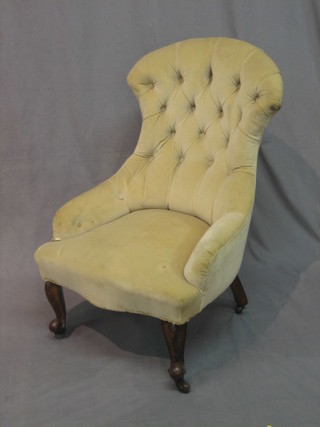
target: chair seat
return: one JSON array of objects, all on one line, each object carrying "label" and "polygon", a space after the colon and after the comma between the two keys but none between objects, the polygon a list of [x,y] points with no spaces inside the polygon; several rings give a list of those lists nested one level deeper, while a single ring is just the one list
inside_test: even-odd
[{"label": "chair seat", "polygon": [[197,243],[209,227],[207,223],[190,215],[168,210],[156,209],[146,209],[133,212],[82,234],[59,241],[50,242],[42,245],[35,254],[42,278],[69,288],[77,292],[96,306],[113,310],[146,314],[178,324],[184,323],[200,311],[201,294],[199,290],[184,279],[184,267]]}]

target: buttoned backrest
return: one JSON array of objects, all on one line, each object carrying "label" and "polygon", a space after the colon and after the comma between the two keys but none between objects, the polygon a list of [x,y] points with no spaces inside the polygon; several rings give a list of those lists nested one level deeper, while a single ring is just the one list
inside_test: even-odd
[{"label": "buttoned backrest", "polygon": [[134,153],[120,170],[114,181],[124,194],[125,200],[131,210],[146,208],[158,208],[171,209],[196,216],[211,224],[229,212],[251,213],[254,195],[257,155],[263,131],[273,114],[280,108],[282,96],[282,82],[279,70],[275,64],[263,51],[252,45],[242,41],[224,38],[189,39],[170,45],[146,55],[133,67],[128,76],[128,82],[139,101],[142,115],[142,125],[139,140]]}]

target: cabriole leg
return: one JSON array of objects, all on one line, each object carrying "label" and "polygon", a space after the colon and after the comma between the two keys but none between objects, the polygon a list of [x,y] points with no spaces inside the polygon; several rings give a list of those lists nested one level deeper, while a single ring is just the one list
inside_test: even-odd
[{"label": "cabriole leg", "polygon": [[171,323],[166,321],[162,321],[162,326],[165,339],[168,349],[171,361],[170,366],[168,370],[169,374],[174,381],[177,387],[181,392],[185,393],[189,393],[190,389],[190,385],[184,380],[184,375],[186,371],[184,360],[184,353],[186,334],[187,327],[187,323],[180,325],[175,325]]},{"label": "cabriole leg", "polygon": [[49,325],[50,331],[54,333],[56,336],[60,336],[64,334],[66,327],[66,310],[63,291],[62,287],[51,282],[47,281],[45,284],[45,290],[47,298],[51,305],[56,315],[56,319],[52,320]]},{"label": "cabriole leg", "polygon": [[248,303],[248,301],[244,290],[240,280],[238,276],[236,276],[236,277],[230,286],[232,292],[236,303],[235,310],[236,313],[238,314],[242,313],[243,310]]}]

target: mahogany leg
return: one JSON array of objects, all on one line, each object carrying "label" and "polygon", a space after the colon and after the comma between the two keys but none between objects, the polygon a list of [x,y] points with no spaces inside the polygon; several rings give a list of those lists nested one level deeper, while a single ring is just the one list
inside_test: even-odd
[{"label": "mahogany leg", "polygon": [[49,325],[50,331],[54,333],[56,336],[60,336],[64,334],[66,327],[66,310],[63,291],[62,287],[51,282],[47,281],[45,284],[45,291],[47,298],[51,305],[56,315],[56,319],[52,320]]},{"label": "mahogany leg", "polygon": [[180,325],[175,325],[171,323],[166,321],[162,321],[162,326],[165,339],[168,349],[171,361],[170,366],[168,370],[169,374],[174,381],[177,387],[181,392],[186,393],[190,393],[190,386],[184,379],[184,375],[186,371],[184,360],[184,353],[186,334],[187,327],[187,323]]},{"label": "mahogany leg", "polygon": [[235,310],[236,314],[241,314],[243,310],[248,303],[248,301],[244,290],[238,275],[236,277],[230,286],[232,292],[236,303]]}]

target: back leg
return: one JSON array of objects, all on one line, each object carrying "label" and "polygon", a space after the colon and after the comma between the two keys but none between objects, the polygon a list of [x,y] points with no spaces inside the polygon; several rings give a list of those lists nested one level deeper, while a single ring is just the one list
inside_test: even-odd
[{"label": "back leg", "polygon": [[243,310],[248,303],[248,301],[244,290],[238,275],[236,277],[230,286],[233,295],[236,303],[235,310],[236,314],[241,314]]}]

